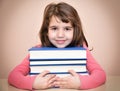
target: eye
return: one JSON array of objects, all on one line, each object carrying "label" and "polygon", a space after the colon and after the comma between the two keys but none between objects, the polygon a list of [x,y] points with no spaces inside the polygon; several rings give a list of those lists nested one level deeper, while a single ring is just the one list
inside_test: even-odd
[{"label": "eye", "polygon": [[73,29],[71,27],[67,27],[66,26],[65,31],[69,31]]},{"label": "eye", "polygon": [[57,30],[57,28],[55,27],[53,28],[51,29],[53,30]]},{"label": "eye", "polygon": [[50,27],[50,30],[56,31],[58,28],[56,27]]}]

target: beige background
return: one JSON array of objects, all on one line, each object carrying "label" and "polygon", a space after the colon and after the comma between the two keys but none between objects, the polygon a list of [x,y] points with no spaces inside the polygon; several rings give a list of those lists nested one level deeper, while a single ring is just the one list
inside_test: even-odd
[{"label": "beige background", "polygon": [[84,31],[87,39],[89,43],[90,48],[94,47],[94,49],[92,53],[101,66],[103,67],[107,74],[108,75],[120,75],[120,68],[119,70],[120,64],[120,37],[119,39],[120,31],[120,0],[0,0],[0,78],[7,78],[8,75],[11,70],[22,61],[23,58],[27,55],[28,51],[29,48],[39,43],[38,32],[40,28],[42,21],[43,16],[43,11],[45,7],[48,3],[53,2],[64,1],[70,4],[74,7],[75,7],[79,14],[81,18],[83,26]]}]

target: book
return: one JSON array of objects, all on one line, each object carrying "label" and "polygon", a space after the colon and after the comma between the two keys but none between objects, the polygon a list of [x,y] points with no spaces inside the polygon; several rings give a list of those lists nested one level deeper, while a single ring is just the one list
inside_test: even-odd
[{"label": "book", "polygon": [[63,64],[67,64],[65,65],[70,64],[86,64],[86,60],[30,60],[30,66],[34,66],[47,65],[51,65],[49,64],[54,65],[59,64],[59,65]]},{"label": "book", "polygon": [[62,48],[58,48],[46,47],[38,48],[32,47],[34,48],[29,49],[30,55],[30,60],[29,58],[30,64],[30,69],[31,67],[30,75],[36,75],[44,71],[45,70],[49,70],[50,72],[50,74],[55,74],[59,76],[65,76],[70,75],[68,71],[69,70],[73,69],[76,72],[82,75],[88,75],[88,72],[86,66],[86,59],[87,61],[86,54],[86,49],[81,47],[76,47]]},{"label": "book", "polygon": [[[58,72],[54,73],[48,73],[51,74],[55,74],[60,77],[70,76],[71,74],[68,72]],[[77,72],[78,74],[85,75],[89,75],[88,72]],[[30,73],[31,76],[38,75],[40,73]]]},{"label": "book", "polygon": [[77,72],[86,72],[87,70],[86,69],[86,65],[85,64],[81,65],[83,64],[64,64],[66,65],[62,64],[61,65],[59,64],[55,65],[45,65],[35,66],[31,66],[31,72],[34,73],[40,73],[44,70],[49,70],[49,68],[51,73],[52,73],[56,72],[54,73],[59,72],[68,72],[68,70],[73,69]]},{"label": "book", "polygon": [[86,65],[84,64],[80,65],[78,64],[74,65],[76,64],[68,64],[66,65],[67,64],[63,65],[56,64],[58,65],[46,65],[42,66],[44,65],[38,66],[31,66],[30,76],[31,75],[36,75],[44,71],[45,70],[49,70],[50,72],[50,74],[56,74],[56,75],[61,77],[70,75],[71,74],[67,71],[73,69],[74,71],[82,75],[88,75],[88,70],[87,72]]},{"label": "book", "polygon": [[86,59],[86,49],[82,47],[75,47],[61,48],[46,47],[44,47],[38,48],[34,47],[30,49],[29,48],[30,56],[30,60],[37,60],[37,59],[41,60],[39,59],[44,60],[50,60],[53,59],[51,60],[56,59]]}]

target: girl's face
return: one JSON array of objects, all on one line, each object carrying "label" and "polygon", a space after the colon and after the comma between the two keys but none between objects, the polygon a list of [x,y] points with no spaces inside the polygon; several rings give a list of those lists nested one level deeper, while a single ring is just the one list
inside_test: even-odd
[{"label": "girl's face", "polygon": [[58,48],[63,48],[69,45],[71,42],[73,38],[73,31],[74,31],[72,26],[70,22],[66,23],[63,22],[58,18],[54,16],[52,16],[49,24],[48,31],[48,37],[51,43]]}]

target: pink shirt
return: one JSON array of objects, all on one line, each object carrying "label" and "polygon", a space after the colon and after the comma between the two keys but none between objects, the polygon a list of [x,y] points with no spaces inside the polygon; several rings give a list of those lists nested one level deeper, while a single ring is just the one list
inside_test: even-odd
[{"label": "pink shirt", "polygon": [[[96,61],[93,57],[88,49],[87,50],[87,68],[90,74],[91,75],[80,75],[80,80],[81,82],[80,89],[89,89],[97,87],[105,83],[106,79],[106,75],[104,71],[101,67]],[[36,77],[37,76],[32,76],[28,75],[30,71],[29,60],[29,55],[28,55],[23,59],[22,63],[15,67],[10,73],[8,77],[8,83],[16,87],[21,89],[25,89],[32,90],[32,86],[34,81]]]}]

